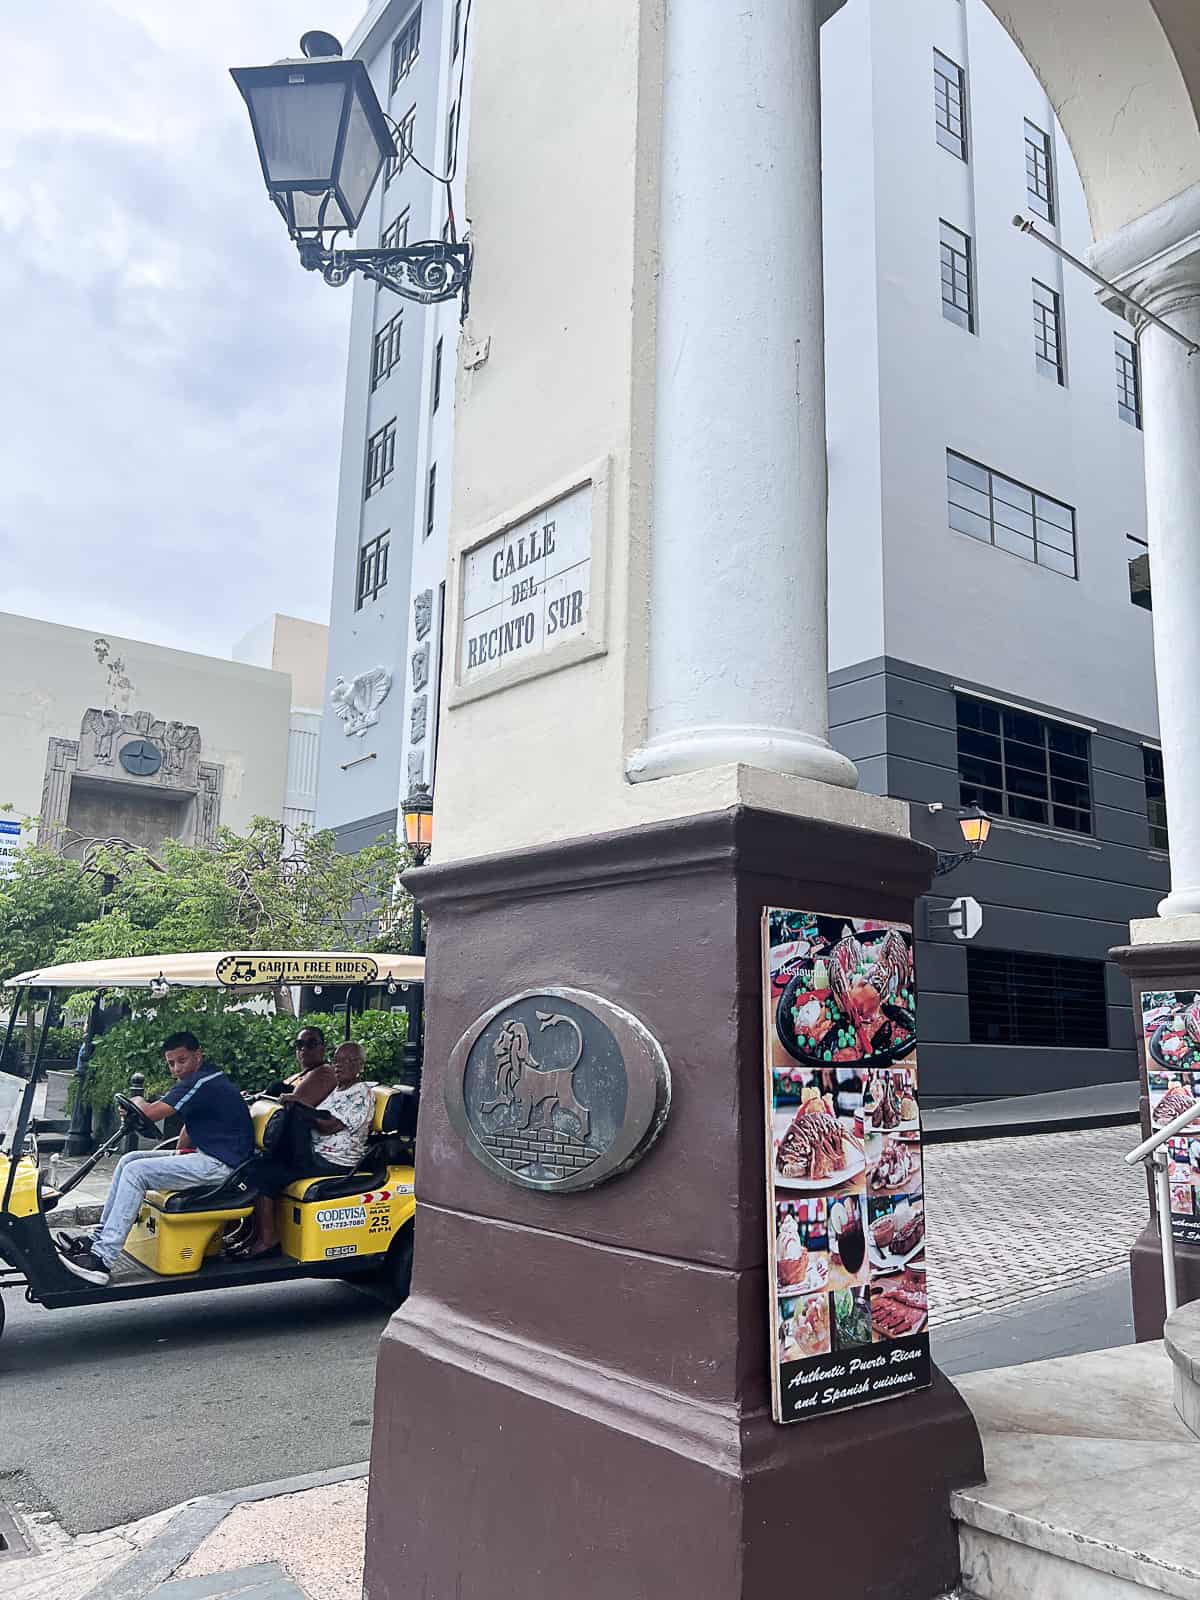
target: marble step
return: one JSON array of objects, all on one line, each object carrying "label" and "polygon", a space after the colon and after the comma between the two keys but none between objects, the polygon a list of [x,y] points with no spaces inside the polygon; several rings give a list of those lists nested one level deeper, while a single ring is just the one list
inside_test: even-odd
[{"label": "marble step", "polygon": [[980,1426],[985,1452],[987,1483],[955,1494],[952,1507],[958,1525],[964,1589],[981,1600],[1126,1600],[1149,1596],[1200,1600],[1200,1517],[1196,1515],[1195,1486],[1200,1479],[1200,1443],[1176,1413],[1172,1401],[1172,1365],[1161,1342],[976,1374],[957,1381]]},{"label": "marble step", "polygon": [[1164,1327],[1163,1342],[1173,1367],[1173,1393],[1175,1410],[1194,1434],[1200,1436],[1200,1302],[1193,1302],[1180,1308],[1169,1317]]}]

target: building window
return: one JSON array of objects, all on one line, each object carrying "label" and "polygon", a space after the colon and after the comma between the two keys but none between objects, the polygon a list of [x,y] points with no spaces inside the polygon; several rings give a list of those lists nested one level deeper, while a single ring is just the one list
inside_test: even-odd
[{"label": "building window", "polygon": [[939,145],[965,162],[968,158],[968,150],[965,108],[965,76],[962,68],[935,49],[934,58],[935,120],[937,141]]},{"label": "building window", "polygon": [[975,332],[972,244],[969,236],[943,220],[940,225],[941,289],[943,316],[971,333]]},{"label": "building window", "polygon": [[462,0],[455,0],[453,11],[452,44],[452,61],[457,59],[461,46]]},{"label": "building window", "polygon": [[368,600],[374,600],[387,582],[388,568],[389,533],[385,532],[361,548],[359,553],[356,610],[360,610]]},{"label": "building window", "polygon": [[1130,595],[1132,603],[1148,611],[1152,611],[1152,595],[1148,546],[1146,542],[1133,536],[1127,536],[1127,542],[1135,547],[1137,553],[1130,557],[1128,562]]},{"label": "building window", "polygon": [[409,232],[410,213],[409,208],[405,208],[382,233],[380,240],[380,247],[384,249],[398,249],[407,247]]},{"label": "building window", "polygon": [[430,538],[434,530],[436,507],[437,485],[437,466],[435,462],[430,468],[427,482],[425,526],[424,535],[425,539]]},{"label": "building window", "polygon": [[1092,809],[1089,760],[1090,744],[1088,731],[1017,709],[961,695],[957,696],[957,739],[961,805],[979,807],[992,815],[1083,834],[1092,833]]},{"label": "building window", "polygon": [[1026,119],[1024,125],[1027,186],[1027,201],[1031,210],[1052,224],[1055,222],[1055,205],[1052,148],[1050,135]]},{"label": "building window", "polygon": [[1073,508],[948,450],[947,465],[949,520],[951,528],[1071,578],[1077,578],[1075,519]]},{"label": "building window", "polygon": [[394,469],[396,422],[394,418],[368,438],[366,454],[366,485],[364,498],[369,498],[387,482]]},{"label": "building window", "polygon": [[434,354],[432,381],[432,395],[431,410],[435,415],[440,406],[442,382],[444,338],[439,338],[436,344]]},{"label": "building window", "polygon": [[417,109],[415,104],[398,120],[394,137],[398,152],[396,156],[388,158],[385,165],[385,188],[403,171],[414,150],[416,119]]},{"label": "building window", "polygon": [[419,6],[396,36],[392,47],[390,88],[394,93],[401,81],[409,75],[419,55],[421,27],[421,10]]},{"label": "building window", "polygon": [[1150,848],[1166,852],[1169,848],[1169,842],[1162,753],[1159,749],[1143,746],[1144,777],[1149,825]]},{"label": "building window", "polygon": [[1142,425],[1140,385],[1139,357],[1137,344],[1119,333],[1114,333],[1117,385],[1118,413],[1121,419],[1140,429]]},{"label": "building window", "polygon": [[449,178],[455,176],[454,167],[456,148],[459,108],[457,103],[451,106],[448,116],[445,157],[445,175]]},{"label": "building window", "polygon": [[1054,1048],[1108,1049],[1109,1042],[1104,962],[1028,953],[985,949],[971,945],[966,949],[970,1040],[977,1044]]},{"label": "building window", "polygon": [[374,335],[372,354],[371,386],[372,392],[384,381],[400,360],[403,311],[398,311]]},{"label": "building window", "polygon": [[1061,300],[1057,292],[1035,279],[1032,286],[1035,345],[1035,361],[1038,372],[1053,379],[1061,386],[1065,381],[1063,347],[1061,335]]}]

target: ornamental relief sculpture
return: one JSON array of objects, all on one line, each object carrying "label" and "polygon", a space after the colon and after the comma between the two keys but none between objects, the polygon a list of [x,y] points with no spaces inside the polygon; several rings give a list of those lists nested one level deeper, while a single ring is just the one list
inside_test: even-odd
[{"label": "ornamental relief sculpture", "polygon": [[343,722],[345,735],[363,737],[369,728],[379,723],[380,708],[390,693],[392,686],[392,673],[382,666],[376,666],[348,680],[342,675],[338,676],[330,693],[330,701],[336,714]]},{"label": "ornamental relief sculpture", "polygon": [[[178,814],[168,830],[169,836],[206,847],[215,844],[221,820],[224,765],[200,760],[203,746],[200,728],[177,719],[160,719],[150,711],[129,712],[110,707],[89,707],[81,717],[79,740],[52,737],[48,740],[38,841],[49,849],[73,851],[83,834],[93,833],[103,823],[113,834],[125,834],[138,817],[159,819],[150,827],[161,826],[164,805]],[[75,778],[87,781],[79,786],[73,803],[72,792]],[[137,798],[139,790],[147,794],[144,802]]]}]

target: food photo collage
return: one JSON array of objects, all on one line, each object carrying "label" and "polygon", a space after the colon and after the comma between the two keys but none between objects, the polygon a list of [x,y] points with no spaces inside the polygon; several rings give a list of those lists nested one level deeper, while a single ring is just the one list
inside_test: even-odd
[{"label": "food photo collage", "polygon": [[[1165,1127],[1200,1103],[1200,995],[1193,991],[1142,992],[1142,1016],[1151,1122],[1155,1131]],[[1200,1118],[1167,1143],[1172,1233],[1181,1242],[1200,1243]]]},{"label": "food photo collage", "polygon": [[929,1384],[924,1195],[917,1062],[916,1001],[911,928],[898,924],[771,909],[764,914],[766,1082],[775,1420],[787,1421],[883,1399]]}]

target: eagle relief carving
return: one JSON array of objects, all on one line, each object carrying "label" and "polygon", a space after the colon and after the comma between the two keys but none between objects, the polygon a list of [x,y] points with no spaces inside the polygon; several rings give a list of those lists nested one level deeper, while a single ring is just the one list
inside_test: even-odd
[{"label": "eagle relief carving", "polygon": [[392,673],[384,667],[378,666],[357,675],[348,681],[339,674],[330,693],[330,701],[337,715],[343,720],[345,736],[365,736],[368,729],[378,723],[380,708],[390,692],[392,685]]}]

